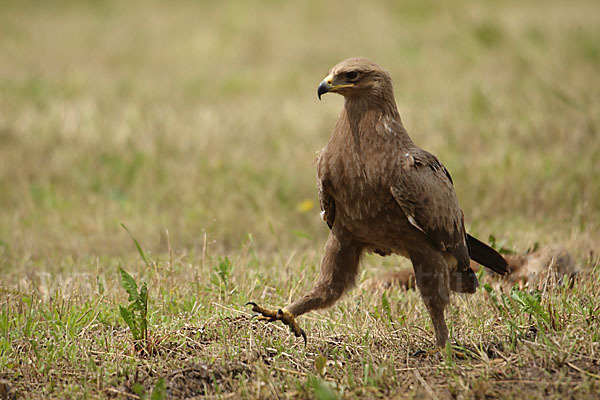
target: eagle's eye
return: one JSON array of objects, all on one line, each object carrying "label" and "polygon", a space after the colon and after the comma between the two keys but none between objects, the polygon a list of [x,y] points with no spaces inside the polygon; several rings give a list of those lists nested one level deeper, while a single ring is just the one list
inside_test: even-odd
[{"label": "eagle's eye", "polygon": [[348,81],[354,81],[359,77],[359,73],[356,71],[350,71],[345,74]]}]

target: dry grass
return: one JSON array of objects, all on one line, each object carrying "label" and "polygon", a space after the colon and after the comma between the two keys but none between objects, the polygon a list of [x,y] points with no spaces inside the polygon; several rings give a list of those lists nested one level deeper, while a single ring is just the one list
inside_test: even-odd
[{"label": "dry grass", "polygon": [[302,324],[309,334],[307,348],[281,325],[253,322],[242,305],[249,298],[280,305],[310,286],[310,279],[297,279],[298,275],[315,275],[317,266],[316,255],[262,259],[250,244],[223,269],[223,260],[210,254],[162,259],[158,257],[147,266],[131,267],[150,287],[151,354],[134,352],[130,333],[119,317],[115,305],[126,301],[111,272],[33,280],[18,291],[3,291],[4,304],[0,319],[3,370],[0,378],[6,379],[13,389],[29,397],[104,397],[139,398],[151,392],[159,379],[165,379],[168,395],[173,398],[202,397],[328,398],[327,393],[350,398],[381,397],[517,397],[538,395],[588,397],[600,389],[599,320],[600,270],[589,264],[571,287],[550,282],[541,292],[541,302],[528,304],[519,301],[525,292],[514,290],[510,293],[480,291],[472,296],[456,296],[448,316],[455,348],[466,355],[460,358],[442,353],[423,358],[412,357],[416,351],[434,346],[429,319],[416,292],[357,290],[331,310],[302,317]]},{"label": "dry grass", "polygon": [[[269,2],[3,2],[0,23],[0,377],[25,397],[142,397],[163,377],[170,397],[325,397],[332,391],[342,397],[450,397],[593,396],[599,386],[599,278],[596,257],[600,235],[600,44],[600,8],[596,1],[569,2],[430,2],[426,1],[273,3]],[[455,343],[469,351],[466,360],[440,355],[421,360],[408,357],[413,351],[431,346],[431,328],[416,293],[354,291],[329,311],[307,315],[300,321],[311,337],[306,349],[281,326],[251,324],[243,305],[247,299],[280,306],[310,287],[316,273],[327,229],[317,216],[313,158],[326,141],[343,100],[334,96],[316,100],[316,87],[331,65],[350,55],[365,55],[389,69],[395,81],[397,102],[407,128],[417,143],[438,155],[451,172],[471,231],[484,239],[492,233],[506,246],[522,251],[538,243],[560,243],[568,248],[584,271],[573,287],[552,287],[542,294],[542,312],[528,309],[508,293],[498,307],[483,290],[470,297],[456,297],[450,315]],[[117,307],[126,300],[118,281],[118,264],[149,284],[152,329],[159,353],[149,356],[136,355]],[[361,281],[407,262],[396,258],[367,257]],[[139,264],[134,246],[119,223],[124,222],[151,255],[151,268]],[[233,264],[226,274],[219,268],[225,256]]]}]

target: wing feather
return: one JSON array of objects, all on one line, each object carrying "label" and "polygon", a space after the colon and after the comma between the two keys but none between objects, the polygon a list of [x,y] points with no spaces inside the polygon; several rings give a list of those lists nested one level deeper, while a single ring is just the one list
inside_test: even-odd
[{"label": "wing feather", "polygon": [[416,147],[403,155],[400,172],[396,184],[391,187],[391,193],[411,224],[424,233],[429,240],[441,251],[448,251],[457,259],[460,271],[466,269],[469,265],[469,256],[465,238],[464,217],[459,205],[452,183],[450,175],[446,169],[436,157],[421,149]]},{"label": "wing feather", "polygon": [[319,153],[317,160],[317,188],[321,212],[321,218],[328,224],[329,229],[333,229],[333,226],[335,218],[335,202],[333,197],[325,190],[323,182],[323,173],[321,164],[322,158],[322,153]]},{"label": "wing feather", "polygon": [[317,183],[319,200],[321,211],[321,217],[327,224],[330,229],[332,229],[334,224],[335,216],[335,202],[332,196],[326,193],[323,187],[322,181],[319,179],[317,179]]}]

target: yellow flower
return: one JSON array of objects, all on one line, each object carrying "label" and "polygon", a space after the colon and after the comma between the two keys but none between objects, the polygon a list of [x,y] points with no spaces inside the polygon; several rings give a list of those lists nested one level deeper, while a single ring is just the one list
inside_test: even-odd
[{"label": "yellow flower", "polygon": [[313,209],[314,207],[314,201],[310,199],[306,199],[296,205],[298,206],[296,207],[298,212],[307,212]]}]

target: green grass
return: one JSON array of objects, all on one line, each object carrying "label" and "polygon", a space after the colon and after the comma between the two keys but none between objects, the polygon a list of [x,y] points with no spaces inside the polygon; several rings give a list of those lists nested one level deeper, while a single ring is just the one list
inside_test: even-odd
[{"label": "green grass", "polygon": [[[600,240],[600,44],[600,7],[595,1],[499,2],[430,1],[342,2],[72,2],[2,2],[0,20],[0,379],[25,398],[160,396],[162,377],[167,396],[248,397],[453,397],[593,397],[600,387],[598,244]],[[250,322],[245,301],[280,307],[309,289],[317,273],[327,229],[318,216],[314,166],[315,152],[325,144],[343,102],[337,95],[316,100],[316,87],[332,65],[353,54],[367,56],[389,70],[394,78],[397,102],[406,127],[416,143],[438,155],[450,171],[471,232],[485,239],[492,233],[503,245],[521,252],[535,244],[562,243],[583,269],[573,287],[554,286],[541,293],[480,291],[472,297],[455,296],[448,314],[453,340],[468,354],[465,360],[444,355],[416,360],[409,355],[432,344],[431,326],[417,292],[354,290],[331,309],[303,316],[299,321],[310,337],[307,348],[281,325]],[[150,339],[157,353],[140,355],[118,310],[128,299],[120,285],[119,266],[148,286]],[[365,257],[360,282],[408,262],[400,258]],[[121,223],[125,224],[146,252],[147,266]]]}]

